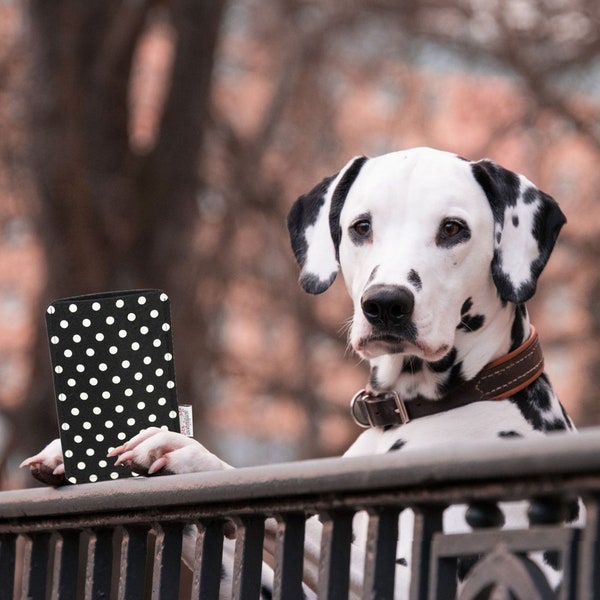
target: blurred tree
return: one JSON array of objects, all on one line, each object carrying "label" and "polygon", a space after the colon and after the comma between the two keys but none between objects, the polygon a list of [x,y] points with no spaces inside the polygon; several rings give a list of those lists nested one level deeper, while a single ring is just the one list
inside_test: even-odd
[{"label": "blurred tree", "polygon": [[[195,381],[209,347],[203,341],[205,325],[197,308],[197,265],[195,247],[196,198],[201,185],[200,168],[210,97],[210,85],[224,1],[173,0],[168,2],[104,0],[46,2],[35,0],[29,3],[33,52],[33,82],[31,96],[31,142],[39,202],[39,232],[44,245],[48,276],[43,301],[75,294],[138,287],[163,287],[173,298],[173,326],[176,331],[187,332],[186,341],[177,347],[178,386],[183,398],[195,395]],[[130,141],[130,90],[134,52],[155,12],[168,19],[176,37],[172,73],[154,146],[143,153],[136,152]],[[44,330],[40,330],[29,402],[20,415],[27,424],[29,450],[55,435],[51,384]]]}]

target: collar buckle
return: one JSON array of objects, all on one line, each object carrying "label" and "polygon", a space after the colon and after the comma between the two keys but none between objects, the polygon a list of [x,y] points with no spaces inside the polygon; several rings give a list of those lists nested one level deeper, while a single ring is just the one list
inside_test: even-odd
[{"label": "collar buckle", "polygon": [[395,411],[399,416],[401,420],[401,424],[403,425],[407,423],[411,420],[404,402],[401,398],[397,392],[391,392],[396,402],[396,407]]},{"label": "collar buckle", "polygon": [[397,425],[402,425],[407,423],[411,420],[404,402],[396,391],[391,391],[379,394],[374,394],[363,389],[353,396],[350,406],[352,419],[361,427],[365,428],[374,427],[380,427],[386,424],[390,419],[390,412],[393,417],[393,422]]}]

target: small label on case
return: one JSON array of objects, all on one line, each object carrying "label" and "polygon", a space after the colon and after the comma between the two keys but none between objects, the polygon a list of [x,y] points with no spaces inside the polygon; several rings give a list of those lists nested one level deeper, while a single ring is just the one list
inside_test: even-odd
[{"label": "small label on case", "polygon": [[192,411],[193,409],[191,405],[181,405],[181,403],[178,407],[180,426],[180,433],[188,437],[193,437],[193,418]]}]

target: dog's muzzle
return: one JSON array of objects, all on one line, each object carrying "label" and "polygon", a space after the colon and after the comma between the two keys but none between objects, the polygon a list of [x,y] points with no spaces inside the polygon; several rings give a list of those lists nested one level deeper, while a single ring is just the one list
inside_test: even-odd
[{"label": "dog's muzzle", "polygon": [[363,313],[368,322],[374,327],[381,330],[393,331],[406,326],[413,314],[415,300],[413,293],[407,288],[403,286],[380,285],[372,285],[366,290],[361,299],[361,305]]}]

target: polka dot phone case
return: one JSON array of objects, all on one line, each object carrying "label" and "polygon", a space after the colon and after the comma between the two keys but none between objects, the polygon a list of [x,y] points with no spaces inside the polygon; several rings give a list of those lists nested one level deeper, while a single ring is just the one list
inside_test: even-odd
[{"label": "polka dot phone case", "polygon": [[54,301],[47,309],[46,318],[60,432],[67,480],[74,484],[131,477],[130,469],[114,466],[115,458],[107,458],[107,453],[149,426],[163,427],[179,432],[179,425],[170,319],[170,304],[167,296],[161,290],[135,290],[74,297]]}]

